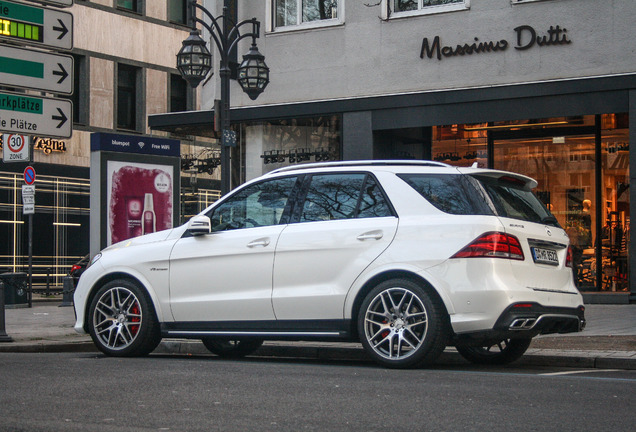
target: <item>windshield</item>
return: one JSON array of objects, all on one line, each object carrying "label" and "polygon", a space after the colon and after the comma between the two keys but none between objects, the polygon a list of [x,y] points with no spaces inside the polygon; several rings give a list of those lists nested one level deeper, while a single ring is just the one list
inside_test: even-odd
[{"label": "windshield", "polygon": [[559,226],[556,219],[530,190],[526,188],[524,182],[513,177],[506,177],[494,178],[486,176],[474,176],[484,188],[495,207],[496,211],[499,216],[555,226]]}]

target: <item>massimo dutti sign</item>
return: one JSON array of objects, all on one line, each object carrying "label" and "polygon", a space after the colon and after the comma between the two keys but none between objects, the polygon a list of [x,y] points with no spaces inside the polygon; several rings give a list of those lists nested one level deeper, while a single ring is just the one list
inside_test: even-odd
[{"label": "massimo dutti sign", "polygon": [[[506,51],[512,44],[506,39],[502,39],[497,41],[481,41],[476,36],[473,41],[452,45],[443,45],[440,35],[433,37],[432,41],[425,37],[423,40],[420,53],[420,58],[428,57],[429,59],[436,58],[439,60],[450,57]],[[566,45],[571,43],[567,34],[567,29],[563,28],[558,25],[552,26],[544,33],[540,33],[531,26],[527,25],[522,25],[513,29],[515,33],[514,49],[521,51],[529,50],[534,47],[542,47],[556,45]]]}]

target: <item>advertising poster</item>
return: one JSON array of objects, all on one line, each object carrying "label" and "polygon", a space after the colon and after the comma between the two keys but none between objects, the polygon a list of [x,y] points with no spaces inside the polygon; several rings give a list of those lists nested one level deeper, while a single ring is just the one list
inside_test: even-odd
[{"label": "advertising poster", "polygon": [[107,244],[110,245],[134,237],[171,228],[173,227],[173,188],[174,174],[172,165],[149,164],[109,160],[107,164]]}]

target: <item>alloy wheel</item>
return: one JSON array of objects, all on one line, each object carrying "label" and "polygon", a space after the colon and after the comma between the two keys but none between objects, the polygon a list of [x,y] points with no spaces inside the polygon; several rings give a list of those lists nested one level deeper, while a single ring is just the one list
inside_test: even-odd
[{"label": "alloy wheel", "polygon": [[390,288],[381,292],[372,299],[365,312],[364,329],[366,338],[370,346],[377,355],[388,360],[398,360],[406,358],[414,354],[422,345],[425,341],[428,329],[428,316],[427,311],[421,299],[413,292],[404,288]]},{"label": "alloy wheel", "polygon": [[139,300],[135,294],[130,290],[124,287],[114,287],[105,291],[99,298],[93,311],[93,324],[95,335],[103,346],[112,350],[122,350],[130,346],[135,340],[139,332],[143,319],[142,308]]}]

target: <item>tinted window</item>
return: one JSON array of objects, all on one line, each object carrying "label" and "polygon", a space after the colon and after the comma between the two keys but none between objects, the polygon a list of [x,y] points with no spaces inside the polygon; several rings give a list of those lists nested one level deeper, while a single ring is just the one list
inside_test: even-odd
[{"label": "tinted window", "polygon": [[488,205],[480,190],[476,187],[466,178],[462,175],[414,174],[406,174],[398,176],[405,181],[434,206],[438,209],[446,213],[461,215],[474,215],[478,214],[489,215],[493,214]]},{"label": "tinted window", "polygon": [[390,208],[374,179],[366,174],[329,174],[312,176],[299,220],[301,222],[335,220],[362,217],[380,217],[392,215]]},{"label": "tinted window", "polygon": [[371,176],[368,176],[364,187],[357,217],[361,218],[376,217],[381,217],[392,216],[392,212],[377,183]]},{"label": "tinted window", "polygon": [[296,176],[257,183],[239,191],[227,200],[214,209],[210,217],[213,231],[218,231],[274,225],[284,223],[283,218],[291,192],[296,181]]},{"label": "tinted window", "polygon": [[512,218],[532,222],[551,224],[557,226],[557,222],[540,201],[531,191],[525,188],[524,184],[512,178],[504,177],[498,179],[484,176],[475,176],[483,186],[495,207],[496,211],[499,216]]}]

